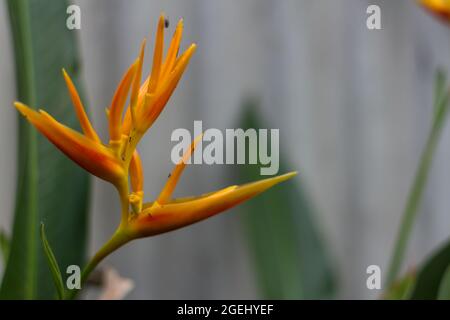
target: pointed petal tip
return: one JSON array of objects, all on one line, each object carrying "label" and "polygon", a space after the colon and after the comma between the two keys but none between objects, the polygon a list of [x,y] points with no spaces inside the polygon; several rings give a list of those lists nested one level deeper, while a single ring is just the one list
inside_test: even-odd
[{"label": "pointed petal tip", "polygon": [[164,29],[166,25],[166,22],[167,16],[163,11],[160,15],[158,22],[158,29]]},{"label": "pointed petal tip", "polygon": [[298,173],[297,171],[293,171],[291,172],[290,172],[280,175],[270,178],[262,179],[264,180],[257,181],[254,183],[262,182],[267,181],[265,182],[270,182],[271,187],[272,186],[280,183],[290,179],[297,175]]},{"label": "pointed petal tip", "polygon": [[64,67],[63,69],[62,67],[61,71],[64,79],[66,83],[69,87],[69,91],[70,89],[70,84],[72,84],[72,80]]},{"label": "pointed petal tip", "polygon": [[15,108],[20,109],[23,105],[24,107],[24,104],[18,101],[14,101],[13,104]]},{"label": "pointed petal tip", "polygon": [[16,101],[15,103],[14,101],[14,106],[22,115],[26,117],[31,111],[34,111],[26,105],[18,101]]},{"label": "pointed petal tip", "polygon": [[141,43],[141,45],[139,55],[140,64],[143,64],[143,59],[145,54],[145,50],[147,42],[146,38],[144,38]]},{"label": "pointed petal tip", "polygon": [[183,56],[184,56],[184,60],[185,58],[188,62],[190,59],[193,55],[197,49],[197,45],[196,43],[192,43],[186,50],[180,58],[180,61]]},{"label": "pointed petal tip", "polygon": [[251,182],[238,186],[240,192],[243,200],[245,198],[250,198],[265,191],[278,184],[285,181],[290,179],[296,175],[297,175],[297,171],[293,171],[288,173],[269,178],[262,179],[257,181]]},{"label": "pointed petal tip", "polygon": [[140,57],[144,55],[142,54],[144,54],[147,42],[147,39],[145,38],[144,37],[141,43],[140,50],[140,55],[139,55]]},{"label": "pointed petal tip", "polygon": [[184,27],[184,20],[182,16],[178,21],[176,28],[177,29],[183,29]]},{"label": "pointed petal tip", "polygon": [[298,173],[298,171],[293,171],[286,173],[279,176],[278,178],[280,178],[282,182],[283,181],[287,180],[297,175]]}]

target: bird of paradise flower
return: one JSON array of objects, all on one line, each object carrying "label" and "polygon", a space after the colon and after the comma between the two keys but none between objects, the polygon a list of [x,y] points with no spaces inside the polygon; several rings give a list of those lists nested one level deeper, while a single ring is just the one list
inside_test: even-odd
[{"label": "bird of paradise flower", "polygon": [[[273,186],[294,176],[297,172],[292,172],[282,175],[238,186],[232,186],[213,192],[195,197],[172,199],[172,194],[183,171],[195,147],[201,136],[196,138],[173,170],[161,192],[154,202],[144,203],[144,190],[143,169],[139,154],[136,148],[142,137],[159,116],[176,87],[196,48],[194,43],[182,54],[178,56],[183,27],[182,18],[178,23],[164,61],[163,52],[165,17],[161,15],[158,22],[151,73],[141,86],[142,69],[144,56],[145,39],[142,43],[139,56],[126,72],[117,88],[107,112],[110,139],[108,144],[103,144],[90,122],[77,91],[68,74],[63,69],[63,75],[78,118],[80,122],[83,134],[73,130],[56,121],[52,116],[42,110],[36,111],[20,102],[15,102],[15,107],[51,142],[77,164],[92,174],[114,185],[118,192],[121,204],[121,220],[114,234],[94,256],[83,270],[82,284],[92,270],[109,254],[130,241],[134,239],[156,235],[192,224],[224,211],[263,192]],[[130,101],[124,115],[124,109],[129,93]]]}]

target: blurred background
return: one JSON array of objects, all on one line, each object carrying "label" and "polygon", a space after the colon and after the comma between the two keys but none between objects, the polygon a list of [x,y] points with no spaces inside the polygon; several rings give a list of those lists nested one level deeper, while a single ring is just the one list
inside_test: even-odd
[{"label": "blurred background", "polygon": [[[85,94],[94,125],[106,141],[107,127],[104,110],[109,103],[122,74],[137,55],[141,40],[146,37],[149,43],[145,68],[149,70],[157,17],[162,10],[168,15],[170,36],[179,17],[184,17],[185,25],[182,48],[193,42],[198,43],[198,50],[166,109],[142,142],[140,148],[145,170],[146,199],[150,200],[158,194],[172,168],[170,135],[175,128],[193,129],[193,120],[202,120],[204,128],[234,128],[241,124],[243,102],[251,96],[257,100],[257,112],[268,128],[280,128],[281,161],[289,168],[300,171],[294,182],[300,184],[314,211],[313,220],[320,238],[327,251],[335,278],[338,298],[377,298],[381,292],[366,288],[366,266],[374,264],[386,269],[407,195],[431,124],[434,74],[437,68],[450,69],[450,31],[411,1],[319,0],[176,1],[116,0],[78,1],[82,14],[82,29],[76,32],[80,44]],[[137,285],[128,298],[149,299],[183,298],[188,299],[249,299],[261,297],[252,251],[246,232],[244,206],[190,227],[156,237],[133,242],[109,257],[105,263],[116,268],[122,275],[133,279]],[[0,225],[9,231],[12,223],[16,177],[16,112],[11,104],[16,98],[14,58],[6,6],[2,1],[0,7],[0,190]],[[415,266],[433,248],[447,238],[450,232],[450,165],[450,132],[447,125],[438,148],[425,197],[408,251],[406,269]],[[119,220],[118,203],[115,192],[109,185],[94,178],[90,210],[89,252],[94,252],[112,233]],[[177,196],[204,193],[233,183],[238,166],[188,166],[176,191]],[[366,9],[372,3],[381,7],[382,30],[367,30],[366,25]],[[264,255],[276,259],[278,247],[271,247]],[[267,230],[276,227],[268,223]]]}]

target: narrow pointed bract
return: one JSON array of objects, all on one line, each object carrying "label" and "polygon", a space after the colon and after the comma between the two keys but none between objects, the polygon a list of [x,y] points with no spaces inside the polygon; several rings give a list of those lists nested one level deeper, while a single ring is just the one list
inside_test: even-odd
[{"label": "narrow pointed bract", "polygon": [[196,146],[203,136],[203,134],[201,134],[193,141],[190,147],[183,156],[170,175],[166,184],[162,190],[156,202],[161,205],[166,203],[170,198],[182,173]]},{"label": "narrow pointed bract", "polygon": [[143,213],[137,219],[132,221],[129,227],[135,237],[145,237],[166,232],[186,226],[205,219],[231,208],[265,191],[275,185],[291,178],[298,173],[292,172],[286,174],[238,186],[231,186],[203,196],[174,200],[163,205],[155,204],[155,203],[144,205]]},{"label": "narrow pointed bract", "polygon": [[130,112],[133,125],[136,125],[136,109],[138,104],[139,98],[140,83],[142,76],[142,71],[144,56],[146,42],[145,38],[142,43],[137,66],[137,70],[135,73],[135,77],[133,81],[132,88],[132,90],[130,102]]},{"label": "narrow pointed bract", "polygon": [[109,123],[110,141],[115,142],[119,141],[122,135],[121,123],[122,119],[122,113],[134,76],[138,62],[139,61],[135,61],[130,67],[125,74],[120,83],[115,93],[112,101],[110,110],[109,115]]},{"label": "narrow pointed bract", "polygon": [[44,136],[71,159],[86,170],[102,179],[113,183],[122,177],[125,173],[122,166],[117,160],[108,148],[59,123],[49,115],[42,111],[38,112],[17,101],[15,106]]},{"label": "narrow pointed bract", "polygon": [[77,90],[71,79],[64,68],[62,71],[72,101],[74,105],[77,117],[80,123],[82,129],[85,135],[95,141],[100,143],[100,139],[94,129],[90,122],[80,98]]},{"label": "narrow pointed bract", "polygon": [[176,28],[176,30],[173,36],[170,46],[168,50],[166,59],[163,66],[161,77],[164,80],[173,68],[178,54],[183,31],[183,19],[180,19]]},{"label": "narrow pointed bract", "polygon": [[153,66],[150,79],[148,86],[147,93],[154,93],[158,84],[161,70],[162,58],[163,58],[164,40],[165,18],[162,14],[159,19],[155,43],[153,62]]}]

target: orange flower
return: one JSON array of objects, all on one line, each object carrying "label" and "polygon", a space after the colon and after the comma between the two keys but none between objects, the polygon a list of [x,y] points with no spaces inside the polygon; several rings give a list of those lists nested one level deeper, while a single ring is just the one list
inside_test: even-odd
[{"label": "orange flower", "polygon": [[[91,173],[115,185],[119,193],[122,207],[122,220],[115,234],[93,258],[86,268],[83,278],[107,255],[130,240],[141,237],[155,235],[182,227],[210,217],[255,196],[273,186],[294,176],[295,172],[240,186],[233,186],[211,193],[192,198],[172,199],[172,194],[183,171],[197,143],[203,136],[198,136],[173,171],[159,196],[154,202],[143,204],[144,192],[143,168],[136,146],[145,133],[158,117],[175,89],[197,46],[193,43],[184,53],[178,56],[183,27],[183,20],[178,23],[165,59],[163,59],[163,50],[165,17],[161,15],[159,19],[151,75],[141,84],[141,79],[145,45],[144,40],[138,58],[128,69],[119,84],[107,113],[109,124],[109,144],[103,144],[89,121],[77,91],[68,74],[63,69],[63,75],[84,134],[79,133],[59,123],[44,111],[36,111],[19,102],[15,103],[16,108],[45,136],[72,160]],[[129,94],[130,103],[123,116],[125,104]]]}]

